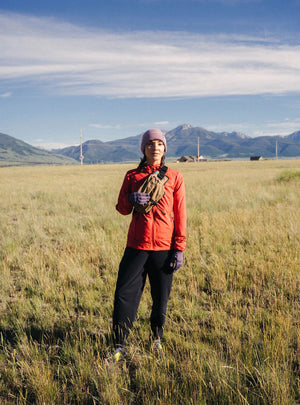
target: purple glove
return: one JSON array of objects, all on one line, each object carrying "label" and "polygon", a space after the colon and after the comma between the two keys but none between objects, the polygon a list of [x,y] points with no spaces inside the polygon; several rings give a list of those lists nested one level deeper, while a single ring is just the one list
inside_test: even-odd
[{"label": "purple glove", "polygon": [[170,268],[171,268],[173,272],[175,272],[182,266],[183,262],[183,252],[175,249],[172,253],[170,263]]},{"label": "purple glove", "polygon": [[137,204],[142,205],[146,204],[148,203],[150,199],[150,195],[147,193],[134,192],[129,195],[129,202],[133,205]]}]

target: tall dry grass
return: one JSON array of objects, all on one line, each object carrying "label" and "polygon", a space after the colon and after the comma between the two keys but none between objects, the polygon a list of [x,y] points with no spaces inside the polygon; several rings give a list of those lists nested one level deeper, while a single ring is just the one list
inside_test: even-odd
[{"label": "tall dry grass", "polygon": [[165,359],[157,360],[152,354],[148,319],[151,302],[148,285],[145,290],[133,332],[129,338],[128,361],[119,367],[107,367],[105,360],[108,353],[114,288],[119,263],[125,244],[130,217],[122,217],[113,209],[125,171],[132,167],[128,165],[111,165],[64,167],[2,168],[0,174],[0,309],[0,397],[3,403],[32,404],[293,404],[300,401],[299,365],[300,361],[299,295],[299,171],[300,161],[216,162],[170,165],[182,171],[186,182],[188,221],[188,240],[184,266],[175,275],[165,330]]}]

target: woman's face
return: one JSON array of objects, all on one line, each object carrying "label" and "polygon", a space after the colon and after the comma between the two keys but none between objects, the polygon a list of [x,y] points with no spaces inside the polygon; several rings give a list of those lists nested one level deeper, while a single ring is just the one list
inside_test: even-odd
[{"label": "woman's face", "polygon": [[152,165],[155,164],[160,164],[165,151],[165,147],[163,142],[160,140],[153,140],[149,142],[148,142],[145,147],[145,154],[148,164]]}]

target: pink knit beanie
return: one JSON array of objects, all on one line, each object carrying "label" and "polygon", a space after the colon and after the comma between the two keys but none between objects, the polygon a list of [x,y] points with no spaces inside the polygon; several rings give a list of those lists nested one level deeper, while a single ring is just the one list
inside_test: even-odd
[{"label": "pink knit beanie", "polygon": [[163,142],[165,147],[165,151],[166,153],[167,149],[166,139],[161,130],[159,129],[148,129],[143,135],[141,143],[141,149],[142,153],[144,153],[145,145],[150,141],[155,140],[159,140]]}]

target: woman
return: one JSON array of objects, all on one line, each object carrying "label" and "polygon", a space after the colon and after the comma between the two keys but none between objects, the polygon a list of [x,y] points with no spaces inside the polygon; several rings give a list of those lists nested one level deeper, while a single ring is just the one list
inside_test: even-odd
[{"label": "woman", "polygon": [[150,198],[149,194],[138,192],[138,190],[148,176],[164,166],[165,156],[167,149],[166,140],[162,133],[159,129],[150,129],[143,134],[141,145],[141,150],[144,155],[138,168],[128,171],[125,176],[120,192],[116,208],[121,214],[126,215],[132,213],[132,220],[129,227],[126,249],[120,264],[115,293],[113,320],[114,341],[116,349],[114,356],[114,361],[119,361],[126,353],[125,346],[126,340],[135,318],[147,276],[149,277],[153,305],[150,319],[154,342],[154,347],[159,354],[163,354],[161,342],[165,320],[167,304],[172,285],[173,273],[181,267],[183,262],[183,253],[186,243],[186,224],[185,191],[182,173],[168,167],[166,173],[165,194],[161,200],[146,214],[137,211],[134,206],[146,204]]}]

